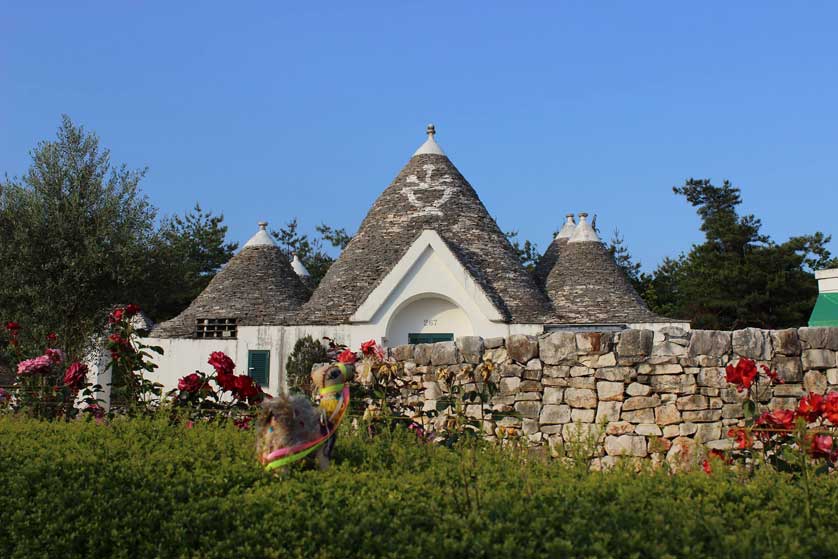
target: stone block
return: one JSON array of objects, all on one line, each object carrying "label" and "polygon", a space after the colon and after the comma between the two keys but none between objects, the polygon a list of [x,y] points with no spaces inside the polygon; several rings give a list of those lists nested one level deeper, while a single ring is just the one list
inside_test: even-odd
[{"label": "stone block", "polygon": [[610,435],[605,437],[605,449],[607,454],[613,456],[626,456],[643,457],[647,456],[646,440],[644,436],[626,435],[615,436]]},{"label": "stone block", "polygon": [[523,380],[520,384],[518,388],[518,392],[543,392],[543,386],[540,382],[531,380]]},{"label": "stone block", "polygon": [[661,404],[659,395],[645,396],[631,397],[625,400],[623,406],[623,411],[626,412],[649,408],[653,408]]},{"label": "stone block", "polygon": [[561,404],[563,401],[563,397],[564,389],[559,387],[550,387],[548,386],[544,388],[542,400],[543,404]]},{"label": "stone block", "polygon": [[774,330],[770,332],[770,338],[775,353],[784,356],[799,356],[801,352],[801,345],[797,329],[791,328],[782,330]]},{"label": "stone block", "polygon": [[592,423],[568,423],[563,426],[562,435],[565,442],[581,442],[586,443],[589,441],[596,442],[600,432],[598,426]]},{"label": "stone block", "polygon": [[836,352],[834,351],[823,349],[807,349],[803,351],[802,364],[804,369],[827,369],[836,367]]},{"label": "stone block", "polygon": [[635,434],[646,436],[659,437],[663,435],[661,428],[655,424],[638,424],[635,428]]},{"label": "stone block", "polygon": [[678,398],[676,405],[680,411],[690,411],[707,409],[709,406],[709,401],[707,397],[702,395],[692,395]]},{"label": "stone block", "polygon": [[713,367],[711,368],[703,368],[699,369],[699,373],[697,375],[697,383],[699,386],[719,388],[725,388],[729,386],[725,378],[725,374],[724,369]]},{"label": "stone block", "polygon": [[722,419],[739,419],[744,417],[744,413],[742,404],[724,404],[722,407]]},{"label": "stone block", "polygon": [[654,332],[650,330],[629,329],[621,332],[619,342],[617,345],[617,353],[622,357],[644,357],[651,355],[654,338]]},{"label": "stone block", "polygon": [[679,424],[680,436],[691,436],[696,432],[698,428],[698,424],[689,422]]},{"label": "stone block", "polygon": [[799,398],[781,397],[775,397],[770,400],[769,405],[770,410],[777,410],[781,409],[790,410],[794,410],[798,408]]},{"label": "stone block", "polygon": [[465,336],[457,339],[457,346],[461,355],[463,360],[467,363],[478,364],[482,362],[484,350],[484,339],[478,336]]},{"label": "stone block", "polygon": [[773,395],[776,397],[789,397],[798,398],[803,397],[806,393],[802,384],[796,383],[787,383],[785,384],[775,385],[773,388]]},{"label": "stone block", "polygon": [[652,350],[652,356],[674,356],[678,357],[687,355],[687,348],[683,345],[668,341],[655,345]]},{"label": "stone block", "polygon": [[504,346],[498,348],[488,349],[488,348],[484,350],[483,358],[496,364],[500,364],[505,363],[508,359],[508,353]]},{"label": "stone block", "polygon": [[541,394],[537,392],[518,392],[515,396],[515,402],[522,401],[534,401],[541,402]]},{"label": "stone block", "polygon": [[692,330],[690,336],[690,344],[688,350],[688,354],[693,357],[698,356],[723,357],[730,352],[732,342],[731,333],[727,332],[711,330]]},{"label": "stone block", "polygon": [[767,338],[763,330],[756,328],[747,328],[740,330],[734,331],[732,335],[732,342],[733,352],[740,356],[758,360],[766,360],[772,358],[770,342]]},{"label": "stone block", "polygon": [[439,342],[432,345],[431,364],[435,366],[452,365],[460,363],[460,357],[455,342]]},{"label": "stone block", "polygon": [[532,419],[522,419],[522,433],[525,435],[531,435],[540,432],[540,426],[539,421]]},{"label": "stone block", "polygon": [[552,365],[557,365],[574,362],[577,354],[576,343],[576,338],[574,332],[554,332],[541,336],[538,340],[538,351],[541,359],[545,364]]},{"label": "stone block", "polygon": [[620,435],[632,433],[634,432],[634,424],[628,422],[622,421],[617,421],[613,422],[609,422],[606,428],[606,435]]},{"label": "stone block", "polygon": [[622,403],[618,401],[602,401],[598,403],[595,420],[596,424],[599,424],[604,421],[609,423],[619,421],[622,407]]},{"label": "stone block", "polygon": [[534,358],[527,362],[525,368],[528,371],[543,371],[543,364],[540,359]]},{"label": "stone block", "polygon": [[522,374],[522,377],[527,380],[540,381],[543,375],[543,371],[540,369],[525,369]]},{"label": "stone block", "polygon": [[600,381],[596,383],[597,396],[600,401],[623,401],[625,385],[621,382]]},{"label": "stone block", "polygon": [[663,427],[662,432],[664,437],[668,439],[673,438],[679,436],[680,432],[680,425],[668,425]]},{"label": "stone block", "polygon": [[687,339],[689,336],[689,331],[685,330],[682,328],[674,326],[669,326],[662,328],[659,332],[664,335],[668,339]]},{"label": "stone block", "polygon": [[654,408],[649,408],[640,409],[632,411],[627,411],[623,410],[621,414],[621,420],[636,424],[647,423],[655,423],[655,415]]},{"label": "stone block", "polygon": [[716,409],[712,410],[708,409],[707,410],[687,411],[682,411],[682,419],[687,422],[701,423],[719,421],[722,413],[721,409]]},{"label": "stone block", "polygon": [[502,337],[495,337],[491,338],[486,338],[484,341],[484,349],[494,349],[501,348],[505,346],[505,339]]},{"label": "stone block", "polygon": [[595,378],[591,376],[585,377],[580,377],[568,379],[568,387],[572,388],[594,390],[596,382]]},{"label": "stone block", "polygon": [[565,402],[573,407],[592,409],[596,408],[597,402],[596,393],[592,390],[588,389],[566,388],[564,398]]},{"label": "stone block", "polygon": [[438,383],[436,382],[424,382],[423,385],[425,389],[424,392],[424,399],[429,400],[436,400],[442,397],[443,393]]},{"label": "stone block", "polygon": [[543,370],[543,376],[553,378],[568,378],[570,375],[571,367],[567,366],[546,366]]},{"label": "stone block", "polygon": [[630,397],[641,396],[647,396],[651,394],[652,390],[651,386],[644,384],[633,382],[626,387],[626,392]]},{"label": "stone block", "polygon": [[829,369],[827,373],[828,385],[838,385],[838,368],[833,369]]},{"label": "stone block", "polygon": [[813,370],[805,373],[803,381],[803,386],[806,391],[816,393],[822,395],[826,393],[827,387],[827,378],[825,373]]},{"label": "stone block", "polygon": [[651,365],[653,364],[643,363],[638,366],[638,374],[645,375],[675,375],[682,374],[684,371],[683,367],[677,363],[666,363]]},{"label": "stone block", "polygon": [[591,409],[572,408],[571,413],[571,421],[574,423],[593,424],[595,419],[595,410]]},{"label": "stone block", "polygon": [[674,404],[667,404],[666,405],[662,405],[655,408],[655,423],[662,426],[680,423],[681,421],[681,413]]},{"label": "stone block", "polygon": [[539,347],[538,340],[535,336],[515,334],[509,337],[506,344],[507,351],[510,358],[519,363],[524,364],[539,355]]},{"label": "stone block", "polygon": [[523,418],[527,418],[534,419],[539,417],[541,406],[540,401],[517,401],[514,406],[515,411]]},{"label": "stone block", "polygon": [[663,393],[691,394],[697,392],[697,387],[694,376],[681,374],[682,375],[670,375],[650,376],[649,383],[656,392]]},{"label": "stone block", "polygon": [[838,350],[838,328],[813,328],[806,327],[798,329],[798,333],[804,349],[827,349],[835,351]]},{"label": "stone block", "polygon": [[549,404],[544,405],[539,416],[539,422],[543,425],[565,424],[571,422],[571,410],[569,406],[565,405],[558,405]]},{"label": "stone block", "polygon": [[505,362],[501,367],[501,377],[514,377],[521,378],[525,369],[523,366],[516,363],[510,362]]},{"label": "stone block", "polygon": [[581,332],[575,334],[577,350],[581,353],[586,354],[593,354],[606,353],[611,351],[612,341],[612,336],[610,333],[592,332]]},{"label": "stone block", "polygon": [[392,354],[395,359],[399,361],[404,362],[414,361],[414,352],[415,346],[412,344],[406,344],[404,345],[399,345],[392,349]]},{"label": "stone block", "polygon": [[570,377],[593,376],[594,370],[590,368],[583,366],[574,366],[570,368]]},{"label": "stone block", "polygon": [[433,351],[434,347],[434,344],[417,344],[414,348],[414,357],[415,361],[418,366],[423,366],[430,365]]},{"label": "stone block", "polygon": [[700,453],[697,447],[698,443],[693,439],[685,437],[678,437],[672,441],[672,445],[666,455],[666,460],[675,471],[690,469],[694,467],[698,461]]},{"label": "stone block", "polygon": [[698,442],[702,443],[713,440],[718,440],[721,436],[722,426],[720,422],[716,422],[712,423],[706,423],[698,424],[695,432],[694,439]]},{"label": "stone block", "polygon": [[630,382],[634,374],[634,369],[627,367],[609,367],[605,368],[596,369],[594,373],[595,378],[599,380],[626,382]]}]

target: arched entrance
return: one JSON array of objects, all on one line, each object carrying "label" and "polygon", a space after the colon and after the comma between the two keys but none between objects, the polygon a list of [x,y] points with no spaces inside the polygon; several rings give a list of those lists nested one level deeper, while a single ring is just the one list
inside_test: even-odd
[{"label": "arched entrance", "polygon": [[393,346],[411,343],[426,343],[436,341],[452,340],[462,336],[468,336],[473,334],[472,324],[467,315],[460,307],[448,299],[436,294],[428,294],[417,297],[405,302],[393,313],[387,328],[387,337],[388,345]]}]

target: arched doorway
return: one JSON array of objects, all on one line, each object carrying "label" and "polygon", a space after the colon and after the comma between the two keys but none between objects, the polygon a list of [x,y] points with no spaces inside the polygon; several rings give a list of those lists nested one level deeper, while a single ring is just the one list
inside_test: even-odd
[{"label": "arched doorway", "polygon": [[393,346],[411,343],[425,343],[440,341],[452,340],[462,336],[468,336],[473,334],[472,324],[467,315],[460,307],[448,299],[436,294],[428,294],[413,298],[400,306],[393,314],[387,328],[387,339],[388,345]]}]

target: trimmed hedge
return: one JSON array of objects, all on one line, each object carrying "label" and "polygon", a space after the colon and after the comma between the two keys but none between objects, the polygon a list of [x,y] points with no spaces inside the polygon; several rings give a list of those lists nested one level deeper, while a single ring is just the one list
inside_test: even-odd
[{"label": "trimmed hedge", "polygon": [[804,485],[781,474],[764,473],[746,482],[729,473],[669,475],[664,472],[616,470],[605,473],[590,473],[516,452],[487,449],[454,451],[418,443],[410,433],[383,434],[372,440],[345,434],[337,441],[335,465],[327,472],[295,471],[280,480],[264,474],[253,458],[253,434],[231,427],[196,425],[192,430],[160,420],[118,419],[105,426],[94,422],[48,423],[9,417],[0,419],[0,558],[61,557],[391,557],[395,558],[462,557],[692,557],[838,557],[838,478],[822,476],[811,481],[812,522],[806,523]]}]

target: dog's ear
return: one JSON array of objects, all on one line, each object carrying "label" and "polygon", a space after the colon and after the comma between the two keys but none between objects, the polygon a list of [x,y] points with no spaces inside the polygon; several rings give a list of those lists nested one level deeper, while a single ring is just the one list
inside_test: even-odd
[{"label": "dog's ear", "polygon": [[314,386],[318,388],[323,388],[325,384],[326,378],[326,374],[330,367],[329,365],[323,365],[313,370],[311,374],[311,379]]}]

